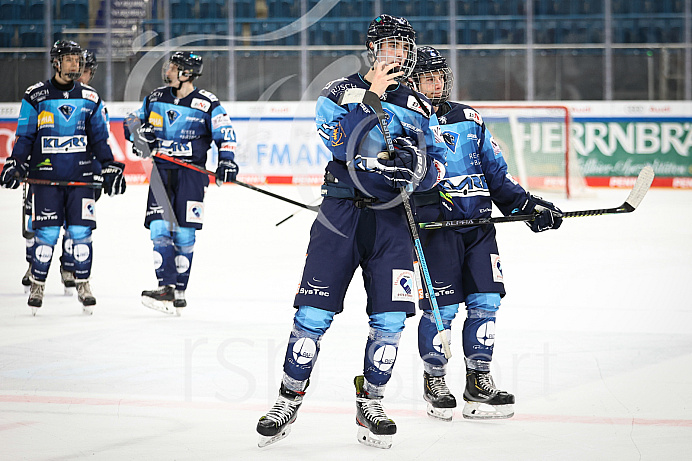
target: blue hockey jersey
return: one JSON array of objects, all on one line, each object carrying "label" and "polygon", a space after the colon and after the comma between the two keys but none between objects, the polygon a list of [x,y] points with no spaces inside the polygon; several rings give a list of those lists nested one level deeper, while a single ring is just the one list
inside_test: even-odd
[{"label": "blue hockey jersey", "polygon": [[[366,158],[377,158],[377,154],[386,150],[385,142],[374,111],[368,105],[351,103],[340,106],[338,102],[341,95],[349,88],[360,88],[369,89],[370,84],[366,82],[359,73],[328,83],[319,96],[316,107],[316,122],[318,133],[332,154],[333,160],[328,163],[326,169],[336,177],[339,181],[359,190],[367,195],[389,201],[398,195],[398,191],[392,188],[380,174],[348,168],[347,163],[357,155]],[[387,125],[392,139],[403,136],[413,138],[421,149],[427,146],[426,152],[429,162],[427,173],[419,185],[418,190],[431,189],[444,175],[444,157],[446,148],[440,133],[436,116],[432,112],[429,100],[424,96],[403,85],[398,85],[393,90],[389,90],[381,97],[383,109],[387,116]]]},{"label": "blue hockey jersey", "polygon": [[[236,136],[230,118],[215,95],[205,90],[195,88],[191,93],[181,100],[174,95],[171,87],[159,87],[145,98],[141,107],[134,115],[143,122],[147,122],[153,126],[157,137],[156,151],[170,155],[203,167],[207,160],[207,153],[213,141],[217,145],[220,159],[234,160],[236,147]],[[171,162],[155,158],[158,167],[165,168],[182,168]]]},{"label": "blue hockey jersey", "polygon": [[23,163],[29,163],[29,178],[71,181],[91,181],[94,167],[91,162],[94,158],[102,165],[113,161],[113,155],[107,142],[109,134],[106,113],[100,97],[94,89],[75,81],[71,89],[66,91],[58,89],[51,80],[35,84],[27,89],[21,103],[16,133],[16,141],[11,156]]},{"label": "blue hockey jersey", "polygon": [[503,214],[507,215],[525,202],[527,193],[508,172],[507,165],[500,148],[485,125],[480,114],[470,106],[458,103],[446,102],[438,108],[437,112],[444,140],[447,146],[447,168],[446,175],[440,186],[446,194],[447,201],[442,201],[446,219],[464,219],[490,217],[493,201]]}]

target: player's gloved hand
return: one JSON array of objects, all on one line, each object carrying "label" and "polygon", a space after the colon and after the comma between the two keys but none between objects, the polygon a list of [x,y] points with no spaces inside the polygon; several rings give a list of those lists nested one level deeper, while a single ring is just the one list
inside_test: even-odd
[{"label": "player's gloved hand", "polygon": [[103,177],[103,188],[106,194],[112,196],[124,193],[126,189],[126,182],[123,174],[125,166],[123,163],[117,162],[109,162],[111,163],[104,164],[102,170],[101,174]]},{"label": "player's gloved hand", "polygon": [[96,188],[95,189],[95,201],[98,201],[100,197],[102,194],[102,190],[104,182],[104,177],[100,174],[93,173],[93,182],[97,184],[100,184],[100,187]]},{"label": "player's gloved hand", "polygon": [[541,232],[550,229],[558,229],[563,222],[562,211],[552,203],[545,200],[540,197],[527,193],[526,201],[520,210],[515,210],[512,214],[518,213],[521,214],[532,214],[537,213],[533,220],[526,222],[527,226],[534,232]]},{"label": "player's gloved hand", "polygon": [[216,171],[216,175],[217,181],[226,182],[230,182],[235,181],[239,170],[238,165],[231,159],[220,159]]},{"label": "player's gloved hand", "polygon": [[133,151],[137,156],[144,157],[149,157],[157,146],[157,137],[154,131],[154,127],[148,123],[144,123],[136,129],[136,131],[133,136]]},{"label": "player's gloved hand", "polygon": [[427,169],[427,165],[423,154],[410,138],[402,137],[398,137],[392,141],[395,149],[393,158],[386,159],[378,158],[378,165],[374,167],[378,173],[382,174],[390,185],[394,188],[401,188],[420,181],[425,176]]},{"label": "player's gloved hand", "polygon": [[22,179],[26,177],[27,171],[27,164],[21,164],[14,158],[7,158],[1,173],[0,174],[0,186],[10,189],[15,189],[19,187]]}]

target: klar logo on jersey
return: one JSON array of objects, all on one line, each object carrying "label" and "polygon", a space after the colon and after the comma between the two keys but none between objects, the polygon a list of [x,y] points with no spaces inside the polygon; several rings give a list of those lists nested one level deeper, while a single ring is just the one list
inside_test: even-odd
[{"label": "klar logo on jersey", "polygon": [[166,112],[167,117],[168,119],[169,125],[171,125],[179,118],[180,114],[180,113],[176,111],[171,109]]},{"label": "klar logo on jersey", "polygon": [[455,190],[449,192],[451,195],[476,196],[488,196],[489,194],[487,183],[483,174],[475,174],[473,175],[461,175],[448,178],[447,181],[452,185]]},{"label": "klar logo on jersey", "polygon": [[455,132],[449,131],[444,131],[442,136],[445,143],[450,151],[454,153],[456,149],[457,142],[459,137],[459,134]]},{"label": "klar logo on jersey", "polygon": [[66,105],[62,105],[58,108],[61,113],[64,117],[66,121],[69,121],[71,117],[74,112],[75,108],[74,106],[65,104]]},{"label": "klar logo on jersey", "polygon": [[69,153],[86,152],[87,140],[86,136],[60,136],[56,137],[42,137],[42,152],[46,154]]}]

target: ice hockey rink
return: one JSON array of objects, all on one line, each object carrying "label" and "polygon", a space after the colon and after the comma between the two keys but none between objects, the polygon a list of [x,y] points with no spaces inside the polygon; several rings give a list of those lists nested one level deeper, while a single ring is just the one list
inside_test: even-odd
[{"label": "ice hockey rink", "polygon": [[[21,232],[21,190],[0,190],[0,306],[0,460],[239,460],[479,460],[634,460],[689,459],[692,443],[692,307],[689,292],[692,274],[692,191],[652,189],[633,214],[567,219],[560,230],[534,234],[519,222],[497,225],[507,293],[498,316],[493,373],[498,386],[517,395],[513,419],[481,422],[462,419],[460,407],[451,423],[428,418],[422,396],[422,367],[416,344],[417,317],[408,320],[383,406],[399,427],[389,451],[363,446],[356,439],[353,377],[361,372],[367,328],[362,280],[357,272],[346,300],[346,308],[323,339],[319,360],[298,418],[288,438],[260,450],[254,425],[276,400],[284,351],[292,320],[292,301],[300,276],[313,213],[304,209],[278,227],[274,224],[298,210],[294,206],[238,186],[227,185],[207,192],[205,228],[198,235],[186,307],[181,317],[168,316],[141,306],[140,291],[155,287],[151,244],[143,224],[147,186],[130,186],[124,196],[102,198],[97,204],[98,228],[95,232],[92,288],[98,302],[93,316],[84,316],[76,297],[64,296],[55,256],[42,309],[33,318],[20,282],[26,268]],[[591,197],[566,200],[555,194],[543,194],[565,210],[616,207],[627,197],[628,189],[596,189]],[[455,322],[448,385],[460,401],[463,389],[462,313]],[[320,195],[317,187],[273,186],[269,190],[309,204]]]}]

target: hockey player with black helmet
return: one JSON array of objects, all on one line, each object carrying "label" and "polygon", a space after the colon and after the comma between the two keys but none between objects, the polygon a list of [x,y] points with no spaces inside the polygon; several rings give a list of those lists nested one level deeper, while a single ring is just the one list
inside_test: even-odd
[{"label": "hockey player with black helmet", "polygon": [[158,88],[145,98],[140,109],[126,118],[124,126],[126,138],[133,142],[133,151],[139,156],[148,157],[154,154],[155,167],[151,175],[160,174],[167,196],[158,200],[168,200],[175,218],[176,226],[164,217],[164,203],[159,203],[150,186],[144,227],[149,228],[154,250],[154,265],[159,287],[155,289],[142,291],[142,303],[147,307],[169,314],[179,314],[187,304],[185,296],[191,270],[196,231],[202,228],[204,217],[204,195],[209,182],[208,176],[155,156],[158,152],[204,168],[207,161],[207,153],[213,142],[218,148],[217,182],[235,181],[239,168],[235,162],[236,137],[229,116],[215,95],[205,90],[196,88],[194,82],[203,72],[203,58],[194,52],[177,51],[163,64],[162,77],[166,86]]},{"label": "hockey player with black helmet", "polygon": [[[103,167],[104,189],[110,196],[125,192],[124,165],[115,161],[108,143],[109,131],[102,102],[95,90],[78,82],[83,70],[84,60],[82,48],[75,41],[59,40],[51,47],[50,56],[55,75],[50,80],[38,83],[28,88],[22,101],[12,155],[7,159],[0,175],[0,186],[16,189],[23,179],[60,183],[74,182],[89,183],[93,181],[93,162],[98,161]],[[31,263],[30,291],[28,303],[35,315],[43,300],[44,286],[61,226],[66,225],[73,249],[80,257],[76,258],[74,273],[78,297],[86,313],[91,314],[96,303],[89,284],[92,264],[92,230],[96,227],[94,188],[79,186],[33,184],[31,188],[33,197],[33,208],[36,212],[32,224],[35,238]]]},{"label": "hockey player with black helmet", "polygon": [[[373,64],[365,75],[356,73],[327,84],[318,99],[316,107],[316,128],[333,157],[326,167],[320,212],[312,227],[303,274],[293,305],[297,309],[285,356],[279,396],[274,405],[257,423],[261,447],[276,442],[287,435],[301,405],[320,347],[321,338],[330,326],[335,315],[343,310],[346,291],[357,268],[361,266],[367,297],[366,311],[369,317],[370,331],[366,342],[363,374],[355,377],[358,442],[381,448],[389,448],[397,428],[395,422],[387,416],[381,403],[387,383],[391,376],[405,319],[415,313],[413,281],[413,248],[399,191],[402,186],[414,191],[433,188],[443,174],[445,146],[436,134],[437,120],[431,113],[429,100],[403,84],[415,65],[415,32],[406,19],[383,14],[374,19],[368,28],[366,46]],[[377,155],[388,149],[372,105],[378,98],[388,116],[387,125],[396,150],[396,163]]]},{"label": "hockey player with black helmet", "polygon": [[[505,214],[541,212],[534,220],[527,223],[534,232],[558,228],[562,221],[560,210],[551,203],[529,193],[518,184],[507,171],[507,166],[499,146],[483,122],[481,115],[470,106],[449,101],[454,82],[454,76],[444,57],[433,47],[422,46],[418,48],[417,61],[411,79],[413,86],[432,101],[447,148],[447,165],[446,176],[433,194],[413,194],[418,222],[483,218],[490,217],[493,203]],[[431,278],[446,288],[435,293],[445,330],[450,328],[461,303],[465,303],[467,313],[462,332],[462,340],[465,357],[466,375],[463,416],[472,419],[508,418],[513,416],[514,395],[496,388],[490,372],[490,365],[493,353],[496,313],[505,292],[494,225],[449,230],[420,230],[420,236],[425,245],[425,253]],[[456,402],[445,381],[447,362],[439,344],[439,337],[428,299],[421,299],[420,306],[424,312],[419,323],[419,353],[424,362],[424,397],[428,404],[428,415],[451,421]]]}]

